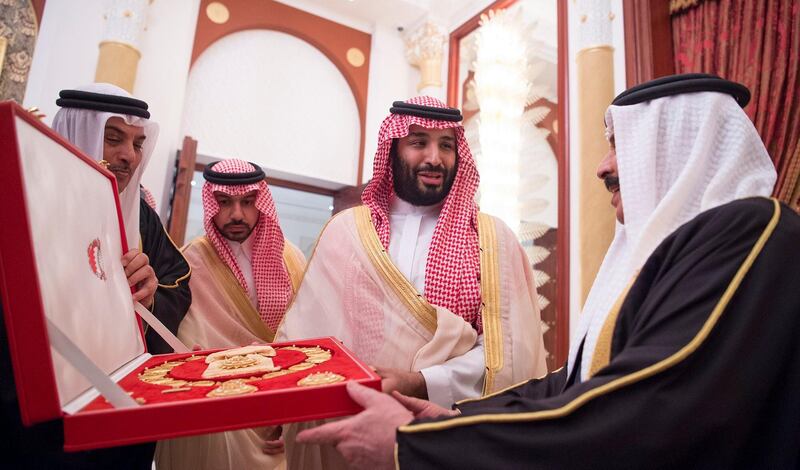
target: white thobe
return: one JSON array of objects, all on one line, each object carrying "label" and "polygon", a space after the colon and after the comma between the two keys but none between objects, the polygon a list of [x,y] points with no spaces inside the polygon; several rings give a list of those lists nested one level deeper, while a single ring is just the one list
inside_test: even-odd
[{"label": "white thobe", "polygon": [[247,284],[248,297],[254,307],[258,310],[258,299],[252,267],[252,249],[254,241],[253,232],[251,232],[251,236],[241,243],[225,239],[236,259],[237,264]]},{"label": "white thobe", "polygon": [[[390,235],[389,252],[390,257],[399,270],[420,293],[424,293],[426,263],[433,235],[443,203],[431,206],[415,206],[395,196],[389,208]],[[456,401],[480,396],[482,391],[485,367],[483,335],[479,335],[476,345],[464,355],[453,358],[441,364],[420,370],[425,379],[429,401],[449,409]]]}]

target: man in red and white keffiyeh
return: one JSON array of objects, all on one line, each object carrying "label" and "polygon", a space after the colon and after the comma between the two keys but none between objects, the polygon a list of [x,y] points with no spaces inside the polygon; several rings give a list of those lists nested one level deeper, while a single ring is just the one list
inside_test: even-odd
[{"label": "man in red and white keffiyeh", "polygon": [[[256,165],[235,158],[209,164],[204,171],[205,182],[202,191],[205,235],[194,240],[184,248],[183,253],[192,268],[190,286],[194,294],[192,304],[178,331],[178,336],[186,345],[198,345],[204,348],[231,348],[258,342],[271,342],[302,275],[305,262],[302,253],[283,236],[273,200],[265,180],[265,173]],[[243,430],[160,442],[156,457],[160,467],[171,469],[256,468],[270,469],[280,464],[283,446],[274,427]]]},{"label": "man in red and white keffiyeh", "polygon": [[[260,328],[253,333],[262,340],[271,341],[275,330],[282,319],[293,293],[292,275],[296,277],[302,273],[302,254],[284,238],[278,219],[276,209],[263,172],[258,166],[238,159],[229,159],[210,164],[204,171],[205,182],[202,190],[205,236],[195,240],[184,249],[184,253],[190,260],[195,278],[202,278],[201,269],[192,262],[190,255],[197,251],[214,256],[211,261],[226,268],[218,282],[226,281],[227,287],[238,294],[233,300],[240,310],[249,303],[251,311],[240,314],[251,313],[268,329],[268,335]],[[200,342],[205,347],[222,347],[227,345],[207,344]],[[187,319],[181,327],[195,328]],[[201,302],[196,298],[191,307],[196,308]],[[238,291],[231,288],[234,280]]]},{"label": "man in red and white keffiyeh", "polygon": [[[257,307],[261,318],[273,331],[282,318],[292,294],[289,275],[283,261],[284,240],[273,201],[266,183],[263,179],[257,183],[226,185],[206,181],[202,190],[204,213],[204,225],[207,237],[225,263],[235,275],[242,288]],[[243,161],[234,159],[221,162],[213,167],[213,171],[224,174],[248,173],[256,170],[253,165]]]},{"label": "man in red and white keffiyeh", "polygon": [[[479,176],[462,127],[458,121],[443,120],[411,114],[392,114],[381,126],[372,179],[362,194],[362,202],[370,208],[374,225],[383,246],[392,252],[392,216],[396,214],[421,213],[429,216],[434,227],[430,240],[424,273],[424,294],[429,303],[446,308],[474,326],[479,333],[482,329],[480,309],[479,252],[477,225],[478,208],[474,198],[479,185]],[[412,104],[442,109],[444,104],[434,98],[424,96],[409,100]]]},{"label": "man in red and white keffiyeh", "polygon": [[[448,407],[458,400],[473,397],[546,372],[540,317],[531,267],[513,232],[498,219],[479,213],[474,199],[480,179],[462,127],[460,110],[449,108],[435,98],[421,97],[394,103],[380,129],[373,176],[362,195],[364,205],[339,213],[323,230],[297,296],[276,336],[277,340],[330,335],[339,338],[361,358],[376,367],[383,380],[384,391],[398,390]],[[324,449],[294,452],[287,433],[287,462],[292,468],[334,465]]]}]

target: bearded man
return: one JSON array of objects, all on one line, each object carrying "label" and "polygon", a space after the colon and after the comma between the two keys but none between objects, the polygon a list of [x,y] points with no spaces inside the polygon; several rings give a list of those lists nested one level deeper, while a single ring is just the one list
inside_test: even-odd
[{"label": "bearded man", "polygon": [[[398,391],[449,407],[458,400],[489,394],[518,381],[546,373],[540,316],[531,264],[513,232],[497,218],[479,212],[474,199],[480,178],[461,126],[461,113],[430,97],[421,97],[394,103],[380,130],[373,175],[362,196],[363,205],[337,214],[323,230],[300,289],[277,334],[279,341],[327,335],[337,337],[360,358],[377,368],[385,392]],[[344,463],[330,446],[292,446],[296,430],[314,425],[289,426],[286,435],[288,467],[293,468],[333,468]]]}]

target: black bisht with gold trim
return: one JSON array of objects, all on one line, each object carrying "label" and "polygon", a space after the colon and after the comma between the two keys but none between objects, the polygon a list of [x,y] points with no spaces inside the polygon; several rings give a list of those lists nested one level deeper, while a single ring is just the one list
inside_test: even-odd
[{"label": "black bisht with gold trim", "polygon": [[[144,199],[140,197],[140,219],[141,251],[148,256],[150,264],[154,271],[159,283],[153,299],[152,313],[173,333],[177,334],[180,323],[191,305],[192,298],[189,286],[190,267],[178,248],[168,236],[155,211],[148,206]],[[152,329],[147,327],[145,337],[149,353],[156,354],[163,354],[172,352],[172,348]]]},{"label": "black bisht with gold trim", "polygon": [[763,197],[735,201],[702,213],[667,237],[648,259],[622,305],[612,337],[610,362],[587,381],[568,386],[564,369],[481,400],[460,404],[462,416],[446,420],[418,421],[397,430],[399,468],[569,468],[797,468],[800,463],[800,263],[795,260],[800,238],[800,217],[789,207]]}]

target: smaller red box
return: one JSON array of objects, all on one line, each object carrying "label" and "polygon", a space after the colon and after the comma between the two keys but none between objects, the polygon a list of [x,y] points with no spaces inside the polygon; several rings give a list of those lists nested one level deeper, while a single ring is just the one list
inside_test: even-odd
[{"label": "smaller red box", "polygon": [[[279,376],[244,377],[255,392],[233,396],[207,397],[208,392],[217,387],[194,384],[204,368],[204,361],[186,360],[192,356],[203,356],[213,351],[151,356],[146,352],[142,333],[130,301],[130,295],[119,258],[126,249],[114,177],[16,104],[0,102],[0,156],[5,171],[0,172],[0,198],[5,206],[0,215],[0,293],[22,419],[26,425],[64,417],[65,450],[80,450],[122,445],[243,428],[335,417],[357,413],[361,408],[349,398],[344,385],[348,379],[380,390],[380,378],[332,337],[276,344],[275,364],[296,370]],[[102,372],[100,382],[107,376],[142,404],[127,399],[125,407],[112,407],[73,364],[50,345],[54,337],[47,330],[61,332]],[[142,381],[140,372],[168,361],[180,362],[166,374],[173,382],[169,385]],[[344,381],[314,386],[299,386],[297,381],[315,372],[331,372],[346,377]],[[301,347],[320,347],[330,353],[330,360],[311,362]],[[161,393],[184,380],[187,390]]]}]

